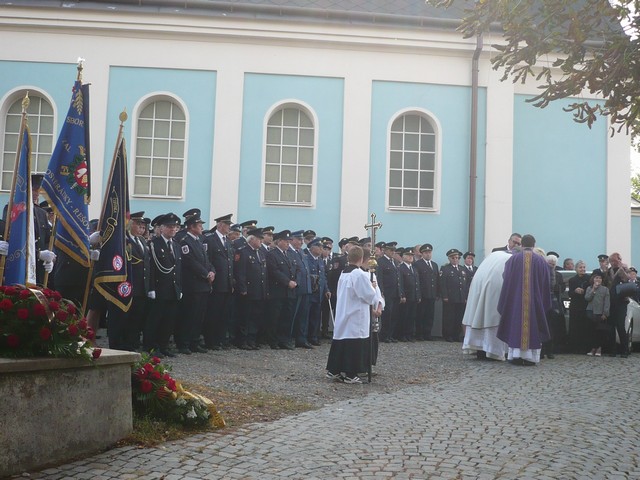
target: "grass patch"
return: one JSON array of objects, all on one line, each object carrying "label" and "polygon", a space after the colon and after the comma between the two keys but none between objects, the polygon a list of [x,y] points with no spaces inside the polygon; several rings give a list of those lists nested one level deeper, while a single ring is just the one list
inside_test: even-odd
[{"label": "grass patch", "polygon": [[133,424],[133,432],[127,437],[118,442],[118,446],[133,445],[144,447],[151,447],[167,441],[175,441],[199,433],[212,432],[217,431],[224,434],[228,430],[248,423],[267,422],[317,408],[311,404],[288,397],[261,392],[243,393],[212,389],[203,385],[191,384],[183,386],[188,390],[203,395],[212,400],[228,426],[224,429],[218,429],[212,426],[198,429],[186,428],[181,425],[140,415],[134,411]]}]

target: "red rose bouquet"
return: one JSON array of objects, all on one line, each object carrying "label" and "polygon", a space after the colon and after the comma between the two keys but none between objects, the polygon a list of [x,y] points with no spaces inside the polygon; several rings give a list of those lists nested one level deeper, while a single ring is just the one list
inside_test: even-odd
[{"label": "red rose bouquet", "polygon": [[187,391],[169,375],[170,367],[163,365],[158,357],[152,357],[147,354],[142,354],[141,360],[134,365],[132,373],[132,392],[134,409],[142,415],[146,415],[191,427],[201,427],[210,424],[220,428],[226,424],[212,402],[205,397]]},{"label": "red rose bouquet", "polygon": [[48,289],[28,288],[18,285],[12,286],[0,286],[0,357],[22,357],[45,356],[94,359],[100,357],[101,349],[91,349],[89,342],[96,335],[88,326],[85,318],[81,318],[80,313],[73,303],[62,298],[58,292]]}]

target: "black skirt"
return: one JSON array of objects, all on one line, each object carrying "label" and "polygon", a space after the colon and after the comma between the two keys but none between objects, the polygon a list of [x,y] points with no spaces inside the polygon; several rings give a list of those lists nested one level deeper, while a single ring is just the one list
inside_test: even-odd
[{"label": "black skirt", "polygon": [[368,371],[371,354],[370,338],[360,338],[356,339],[332,340],[326,370],[334,374],[344,373],[351,376]]}]

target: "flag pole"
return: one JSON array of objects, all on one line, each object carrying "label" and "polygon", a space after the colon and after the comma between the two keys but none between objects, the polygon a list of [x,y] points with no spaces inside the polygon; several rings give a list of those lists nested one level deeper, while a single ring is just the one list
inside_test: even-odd
[{"label": "flag pole", "polygon": [[[17,170],[19,167],[22,145],[22,140],[26,123],[27,112],[30,102],[28,95],[30,93],[27,91],[22,101],[22,118],[19,133],[17,149],[13,175],[11,192],[15,192],[17,179]],[[9,242],[11,226],[11,213],[13,206],[13,193],[9,198],[7,209],[7,217],[5,220],[4,241]],[[4,273],[6,260],[6,256],[2,255],[0,259],[0,285],[3,285],[4,279]],[[25,180],[30,182],[30,177]],[[31,197],[27,201],[32,202]]]},{"label": "flag pole", "polygon": [[[50,240],[48,245],[48,249],[53,252],[56,231],[57,221],[57,215],[54,215],[53,222],[51,228],[51,235]],[[44,288],[47,288],[48,284],[49,274],[49,272],[45,272],[45,274],[43,280],[43,284]]]},{"label": "flag pole", "polygon": [[[112,178],[115,164],[115,160],[117,155],[120,143],[123,135],[124,123],[128,118],[125,108],[119,115],[120,124],[111,165],[110,170],[109,179]],[[95,261],[91,260],[85,289],[81,311],[82,311],[82,317],[84,317],[87,310],[87,303],[91,285],[92,284],[92,280]],[[105,190],[102,209],[97,228],[97,232],[101,232],[102,220],[104,215],[109,192]]]}]

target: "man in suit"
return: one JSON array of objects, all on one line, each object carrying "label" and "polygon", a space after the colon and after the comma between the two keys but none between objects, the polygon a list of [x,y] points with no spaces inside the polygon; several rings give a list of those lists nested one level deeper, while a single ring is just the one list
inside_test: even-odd
[{"label": "man in suit", "polygon": [[270,323],[268,337],[272,349],[280,349],[293,350],[292,337],[294,312],[296,301],[296,266],[292,261],[287,253],[291,238],[291,233],[288,229],[274,234],[274,240],[275,246],[267,253],[267,272],[269,284],[269,309]]},{"label": "man in suit", "polygon": [[325,265],[322,258],[323,244],[321,239],[316,237],[307,244],[308,249],[309,271],[312,283],[310,301],[307,339],[309,344],[313,346],[320,346],[319,336],[320,334],[322,306],[330,298],[331,294],[328,290],[325,272]]},{"label": "man in suit", "polygon": [[506,251],[512,253],[514,248],[521,246],[522,235],[518,233],[512,233],[508,240],[507,245],[502,247],[497,247],[492,250],[492,253],[496,251]]},{"label": "man in suit", "polygon": [[257,342],[258,331],[262,329],[268,291],[266,253],[261,246],[263,234],[261,227],[247,231],[246,246],[236,253],[237,260],[234,268],[235,284],[235,290],[238,321],[238,340],[239,348],[245,350],[255,350],[259,349]]},{"label": "man in suit", "polygon": [[438,295],[438,283],[439,275],[437,263],[431,260],[433,248],[431,244],[427,243],[420,246],[419,251],[421,257],[414,262],[414,267],[418,274],[421,292],[421,301],[418,306],[418,310],[416,324],[416,340],[431,340],[432,330],[435,313],[435,302]]},{"label": "man in suit", "polygon": [[389,343],[396,341],[395,334],[399,304],[402,291],[400,281],[399,272],[392,258],[396,249],[397,242],[386,242],[382,247],[384,253],[381,257],[377,259],[378,266],[376,270],[376,274],[378,281],[378,285],[385,300],[385,307],[382,313],[380,334],[382,342]]},{"label": "man in suit", "polygon": [[168,347],[170,337],[174,331],[175,321],[179,313],[179,302],[182,297],[182,276],[181,251],[174,239],[180,227],[180,218],[173,213],[167,213],[158,220],[160,235],[150,240],[150,283],[148,295],[150,302],[149,314],[144,331],[144,344],[147,351],[154,350],[155,355],[172,357],[176,354]]},{"label": "man in suit", "polygon": [[416,316],[418,305],[421,299],[421,295],[419,279],[417,272],[413,268],[414,257],[412,248],[408,247],[403,250],[403,262],[398,268],[399,275],[402,294],[399,312],[402,320],[400,327],[400,336],[397,340],[415,342],[416,326]]},{"label": "man in suit", "polygon": [[194,352],[199,353],[204,353],[208,351],[200,346],[200,337],[206,313],[208,299],[215,277],[215,272],[209,261],[205,247],[202,241],[203,226],[204,222],[200,216],[202,212],[198,209],[191,209],[184,213],[186,234],[182,238],[180,242],[182,261],[182,274],[184,295],[182,302],[182,310],[183,314],[176,325],[176,344],[180,353],[189,355]]},{"label": "man in suit", "polygon": [[206,246],[209,260],[215,273],[215,279],[212,284],[212,292],[209,298],[203,332],[206,349],[219,350],[223,348],[230,348],[230,344],[235,333],[235,327],[231,313],[233,286],[233,269],[234,257],[232,244],[226,236],[230,231],[232,214],[228,214],[215,219],[216,227],[205,236],[204,242]]},{"label": "man in suit", "polygon": [[462,254],[458,249],[450,249],[447,253],[449,264],[442,266],[440,273],[440,291],[443,302],[443,336],[447,342],[456,342],[461,340],[462,334],[462,323],[468,290],[467,272],[459,264],[459,260]]}]

